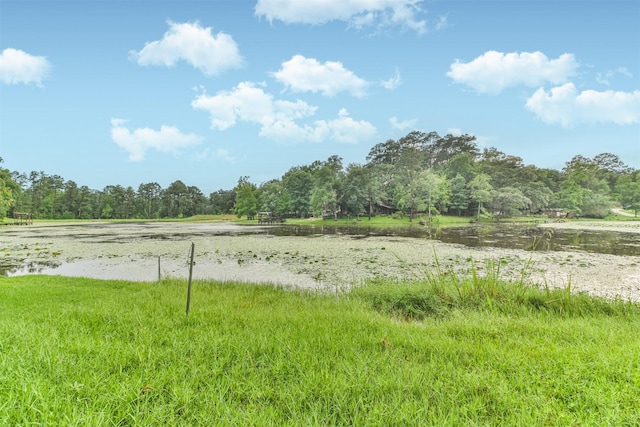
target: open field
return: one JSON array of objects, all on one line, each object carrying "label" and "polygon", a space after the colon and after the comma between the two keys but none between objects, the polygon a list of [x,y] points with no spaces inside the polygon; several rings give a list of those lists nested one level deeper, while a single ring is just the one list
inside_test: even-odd
[{"label": "open field", "polygon": [[[184,277],[188,274],[187,259],[191,241],[196,245],[194,276],[199,279],[228,280],[276,284],[306,288],[335,290],[344,289],[372,278],[407,279],[421,278],[438,263],[443,269],[469,276],[473,270],[481,274],[485,260],[498,260],[503,278],[520,278],[526,265],[528,278],[537,284],[563,288],[570,284],[572,289],[596,295],[640,302],[640,257],[610,255],[579,252],[532,252],[512,249],[472,248],[430,240],[397,237],[349,236],[276,237],[262,233],[260,227],[244,227],[227,222],[222,223],[200,222],[122,223],[40,223],[27,227],[3,227],[0,259],[5,265],[15,261],[29,266],[18,273],[36,272],[97,278],[154,281],[158,279],[158,256],[161,260],[161,276]],[[640,222],[565,222],[545,225],[549,227],[605,227],[640,233]],[[45,268],[49,263],[59,264],[58,268]]]},{"label": "open field", "polygon": [[293,292],[277,287],[230,283],[194,282],[191,312],[185,317],[186,281],[170,280],[152,283],[43,276],[0,278],[0,425],[185,426],[197,425],[308,426],[322,425],[449,426],[472,425],[495,426],[637,426],[640,403],[640,310],[637,305],[572,295],[564,291],[536,291],[520,284],[509,285],[492,280],[456,281],[447,275],[402,287],[384,280],[338,296],[306,291]]}]

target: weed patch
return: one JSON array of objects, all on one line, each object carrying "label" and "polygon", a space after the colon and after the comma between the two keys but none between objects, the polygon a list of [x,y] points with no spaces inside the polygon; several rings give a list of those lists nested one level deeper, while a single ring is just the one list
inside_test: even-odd
[{"label": "weed patch", "polygon": [[466,274],[458,274],[453,268],[443,269],[437,258],[433,268],[426,269],[422,278],[409,281],[372,280],[365,285],[354,289],[353,294],[369,303],[374,309],[410,320],[422,320],[428,317],[442,317],[454,310],[468,310],[494,312],[509,315],[517,315],[540,312],[563,316],[635,315],[640,313],[637,305],[619,300],[609,300],[573,292],[570,278],[564,288],[552,289],[545,285],[532,284],[528,279],[532,266],[529,262],[525,263],[519,278],[508,280],[501,277],[500,268],[509,263],[505,260],[486,260],[480,269],[472,258],[467,260],[469,265]]}]

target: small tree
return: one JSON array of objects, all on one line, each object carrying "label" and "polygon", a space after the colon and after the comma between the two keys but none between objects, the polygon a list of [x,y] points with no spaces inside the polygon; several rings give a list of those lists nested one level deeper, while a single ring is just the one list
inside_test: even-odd
[{"label": "small tree", "polygon": [[432,217],[432,208],[442,200],[447,198],[449,195],[448,183],[445,178],[438,175],[430,169],[426,169],[421,172],[417,181],[419,187],[419,191],[424,199],[428,213],[430,221]]},{"label": "small tree", "polygon": [[469,182],[468,186],[470,193],[470,199],[478,203],[477,216],[476,220],[480,220],[479,219],[483,204],[491,201],[493,197],[493,188],[490,182],[491,178],[486,174],[482,173],[477,175],[473,180]]},{"label": "small tree", "polygon": [[469,197],[469,191],[467,188],[465,179],[462,175],[458,174],[451,180],[451,187],[450,209],[454,209],[458,212],[458,216],[460,216],[462,211],[468,209]]},{"label": "small tree", "polygon": [[528,207],[529,211],[533,213],[540,211],[548,207],[553,197],[553,193],[544,183],[537,181],[526,184],[522,189],[522,194],[530,200]]},{"label": "small tree", "polygon": [[512,187],[504,187],[494,192],[493,197],[493,208],[502,216],[508,217],[516,215],[520,212],[520,210],[525,208],[531,204],[531,200],[524,196],[519,189]]},{"label": "small tree", "polygon": [[[17,183],[11,179],[11,175],[9,170],[0,167],[0,220],[3,220],[6,215],[8,210],[15,204],[13,192],[19,190],[19,187]],[[3,163],[3,160],[0,156],[0,163]]]},{"label": "small tree", "polygon": [[315,216],[324,216],[330,212],[335,216],[336,212],[337,203],[335,191],[328,185],[315,185],[311,192],[310,202],[312,211]]},{"label": "small tree", "polygon": [[251,217],[255,216],[259,209],[258,204],[258,199],[256,193],[257,187],[250,182],[248,176],[239,177],[238,183],[234,189],[236,195],[234,211],[238,218],[244,216]]},{"label": "small tree", "polygon": [[609,214],[611,210],[611,202],[608,197],[602,194],[598,193],[593,193],[589,195],[589,197],[585,198],[582,208],[582,212],[584,216],[598,218],[603,218]]},{"label": "small tree", "polygon": [[358,218],[364,212],[366,204],[369,200],[368,193],[371,184],[370,181],[371,179],[369,169],[358,164],[350,164],[347,168],[344,184],[344,190],[345,198],[344,202],[347,210],[350,214],[354,214]]},{"label": "small tree", "polygon": [[638,212],[640,209],[640,171],[635,176],[636,180],[634,181],[632,174],[621,176],[618,180],[616,186],[616,191],[619,200],[625,208],[634,210],[636,218],[638,216]]}]

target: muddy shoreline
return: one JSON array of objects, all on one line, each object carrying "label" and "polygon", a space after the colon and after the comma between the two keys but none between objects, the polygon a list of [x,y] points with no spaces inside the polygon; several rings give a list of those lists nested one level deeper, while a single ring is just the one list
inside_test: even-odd
[{"label": "muddy shoreline", "polygon": [[[580,252],[548,252],[493,248],[473,248],[424,239],[399,237],[330,235],[318,235],[306,237],[275,237],[265,233],[263,227],[247,227],[226,223],[138,223],[120,224],[95,222],[74,224],[39,224],[31,226],[9,226],[0,228],[0,263],[6,266],[16,261],[23,267],[7,271],[7,275],[44,274],[143,281],[157,281],[159,262],[161,276],[187,277],[188,271],[188,255],[192,241],[196,247],[194,273],[196,279],[228,280],[327,290],[339,290],[378,276],[403,280],[421,278],[437,267],[459,274],[470,274],[472,268],[483,274],[486,262],[499,266],[501,278],[518,280],[526,266],[529,281],[552,287],[565,287],[569,284],[577,292],[640,302],[640,257],[611,255]],[[613,222],[544,223],[544,227],[586,227],[640,233],[640,222]]]}]

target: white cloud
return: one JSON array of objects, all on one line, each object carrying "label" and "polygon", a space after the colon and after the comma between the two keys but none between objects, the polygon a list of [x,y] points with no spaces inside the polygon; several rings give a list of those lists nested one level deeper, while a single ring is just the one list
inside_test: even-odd
[{"label": "white cloud", "polygon": [[384,88],[389,90],[393,90],[400,86],[402,82],[402,81],[399,70],[396,68],[394,76],[393,76],[387,80],[383,81],[381,84]]},{"label": "white cloud", "polygon": [[275,101],[270,94],[265,93],[263,89],[250,82],[241,82],[231,91],[221,91],[212,97],[204,93],[198,96],[191,104],[193,108],[208,111],[211,117],[211,128],[225,130],[235,125],[238,120],[246,122],[258,123],[264,127],[268,127],[273,123],[278,121],[291,120],[311,116],[315,113],[315,109],[302,101],[293,102],[283,101]]},{"label": "white cloud", "polygon": [[558,59],[549,60],[542,52],[503,53],[489,50],[469,63],[462,63],[457,60],[450,66],[450,71],[446,74],[456,83],[464,84],[481,93],[497,94],[506,88],[521,85],[532,87],[540,86],[546,82],[557,84],[565,83],[570,76],[574,75],[579,65],[572,54],[563,54]]},{"label": "white cloud", "polygon": [[48,61],[45,57],[31,55],[21,50],[10,48],[5,48],[0,55],[0,81],[6,84],[17,84],[22,83],[26,84],[33,83],[42,87],[42,81],[48,76],[51,67]]},{"label": "white cloud", "polygon": [[390,124],[395,128],[401,130],[403,130],[415,127],[416,119],[412,119],[408,120],[400,121],[394,116],[389,119]]},{"label": "white cloud", "polygon": [[632,77],[632,75],[626,67],[620,67],[614,70],[610,70],[604,73],[596,73],[596,81],[601,84],[609,86],[610,84],[610,80],[617,75],[621,74],[627,77]]},{"label": "white cloud", "polygon": [[289,61],[283,62],[280,70],[276,72],[272,73],[273,77],[295,92],[320,92],[326,96],[333,96],[340,92],[346,91],[357,97],[364,97],[367,82],[345,68],[340,62],[328,61],[323,64],[313,58],[306,58],[301,55],[295,55]]},{"label": "white cloud", "polygon": [[148,149],[155,149],[162,152],[177,153],[179,149],[198,144],[203,139],[199,136],[194,134],[183,134],[177,128],[169,126],[161,126],[160,131],[147,128],[143,128],[135,129],[133,132],[125,126],[127,120],[117,119],[111,119],[111,136],[113,141],[129,153],[129,160],[134,161],[139,161],[143,160],[145,154]]},{"label": "white cloud", "polygon": [[177,23],[169,22],[170,29],[166,32],[161,40],[146,43],[144,48],[138,52],[132,50],[128,56],[140,65],[163,65],[169,67],[173,66],[180,60],[184,60],[206,75],[217,75],[228,69],[239,68],[243,66],[243,61],[237,45],[230,35],[222,32],[213,35],[211,27],[203,28],[197,22]]},{"label": "white cloud", "polygon": [[211,159],[220,159],[230,164],[235,164],[237,160],[235,156],[233,156],[231,152],[227,149],[219,148],[214,151],[207,147],[201,152],[196,155],[196,161],[205,161]]},{"label": "white cloud", "polygon": [[640,89],[632,92],[610,91],[600,91],[588,90],[579,92],[572,82],[561,86],[553,88],[548,92],[541,88],[536,91],[527,101],[526,108],[533,112],[543,121],[549,123],[557,123],[567,127],[580,123],[590,124],[595,123],[611,123],[622,125],[640,123]]},{"label": "white cloud", "polygon": [[448,28],[449,26],[447,18],[448,17],[442,16],[440,17],[439,17],[433,29],[436,31],[442,30]]},{"label": "white cloud", "polygon": [[255,15],[264,17],[270,21],[279,20],[285,23],[299,23],[317,25],[324,24],[335,20],[344,21],[356,28],[362,28],[374,26],[383,27],[398,25],[408,28],[422,34],[427,31],[427,24],[425,20],[421,20],[416,16],[423,12],[419,6],[422,0],[309,0],[302,1],[298,0],[258,0],[255,9]]},{"label": "white cloud", "polygon": [[220,148],[215,151],[214,156],[215,158],[222,159],[229,163],[233,164],[236,163],[236,157],[232,155],[230,151],[226,149],[222,149]]},{"label": "white cloud", "polygon": [[460,136],[462,135],[462,131],[458,128],[450,128],[447,130],[447,134],[449,134],[453,136]]},{"label": "white cloud", "polygon": [[210,114],[211,128],[221,130],[225,130],[233,126],[239,121],[257,124],[260,126],[259,135],[275,140],[297,142],[301,141],[320,142],[330,139],[340,142],[355,142],[362,139],[369,139],[375,132],[375,127],[366,121],[354,121],[345,110],[341,110],[337,119],[327,121],[319,120],[309,124],[300,124],[299,121],[310,118],[315,114],[317,107],[312,106],[301,100],[291,101],[274,99],[272,95],[265,92],[262,87],[250,82],[242,82],[230,91],[222,91],[211,97],[204,93],[196,97],[192,103],[192,108],[206,111]]},{"label": "white cloud", "polygon": [[316,121],[314,124],[317,129],[322,129],[326,131],[329,139],[341,143],[356,143],[362,140],[368,140],[375,136],[376,128],[368,122],[363,120],[357,121],[352,119],[344,108],[339,111],[337,119],[326,121]]}]

